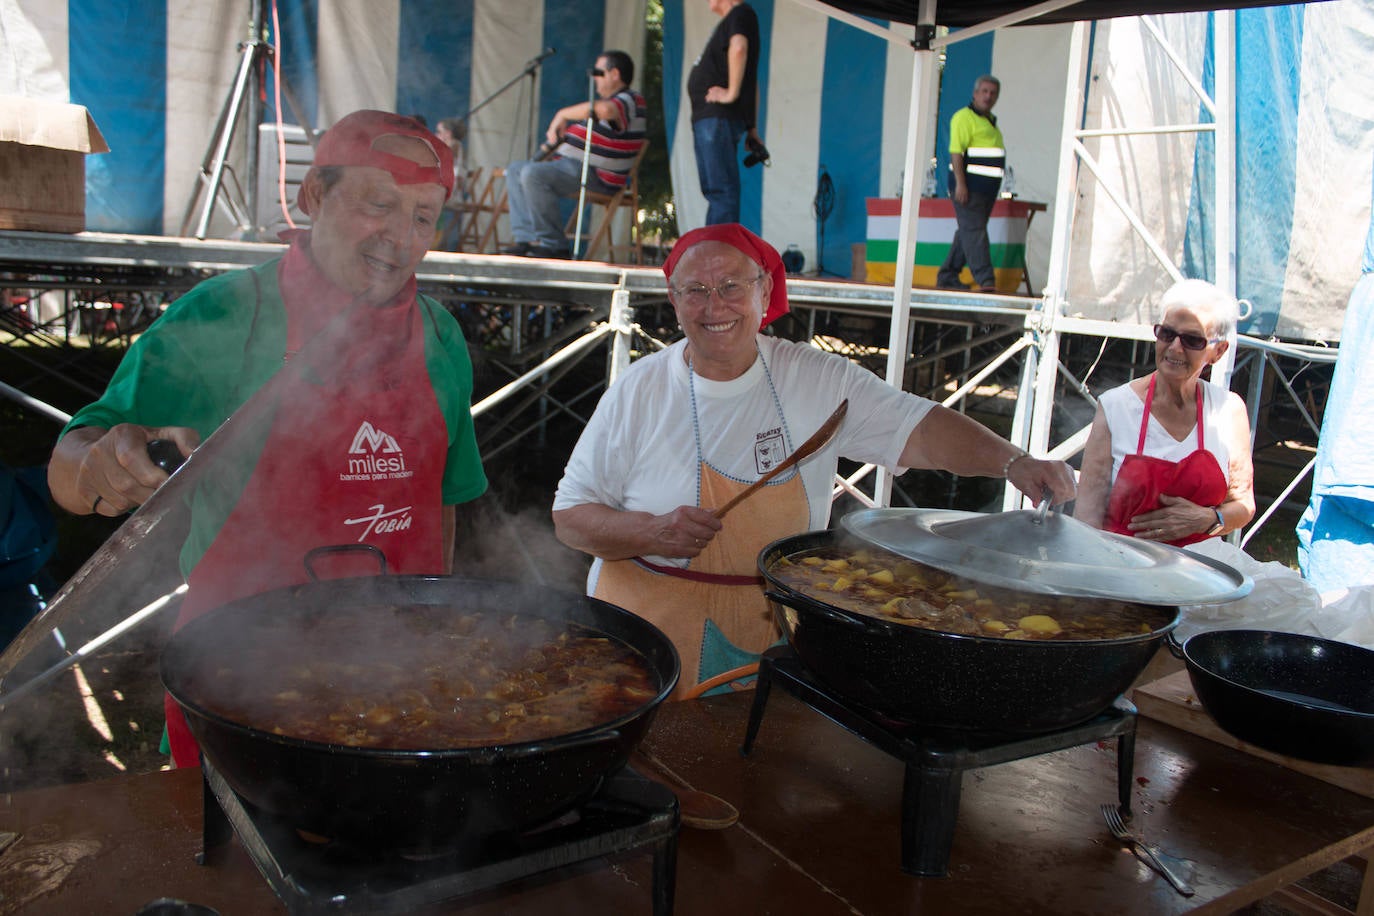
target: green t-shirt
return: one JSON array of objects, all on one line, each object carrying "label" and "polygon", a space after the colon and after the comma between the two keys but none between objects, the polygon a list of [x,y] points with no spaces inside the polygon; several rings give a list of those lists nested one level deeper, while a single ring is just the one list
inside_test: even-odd
[{"label": "green t-shirt", "polygon": [[[179,299],[132,345],[102,397],[79,411],[62,433],[81,426],[109,428],[120,423],[191,427],[205,440],[284,365],[287,317],[277,280],[279,258],[254,268],[229,272],[204,281]],[[447,431],[449,445],[442,482],[442,499],[446,506],[476,499],[488,485],[477,448],[471,411],[472,368],[463,334],[454,317],[428,297],[418,296],[424,327],[425,363]],[[189,573],[214,538],[249,476],[263,441],[244,453],[236,481],[219,474],[212,487],[202,485],[192,497],[192,529],[181,555],[182,572]]]}]

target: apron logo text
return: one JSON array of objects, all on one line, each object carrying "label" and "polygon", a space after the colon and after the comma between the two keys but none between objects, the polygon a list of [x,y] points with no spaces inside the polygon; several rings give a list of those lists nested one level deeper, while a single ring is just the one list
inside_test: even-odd
[{"label": "apron logo text", "polygon": [[785,447],[782,434],[780,429],[774,429],[757,435],[754,450],[757,473],[763,474],[770,470],[785,457],[784,453]]},{"label": "apron logo text", "polygon": [[375,427],[368,421],[364,421],[356,432],[348,450],[349,456],[362,456],[348,458],[346,470],[339,475],[341,481],[369,481],[410,478],[415,472],[407,467],[401,447],[394,437]]},{"label": "apron logo text", "polygon": [[387,512],[383,504],[377,504],[370,507],[372,514],[367,516],[345,519],[344,525],[366,525],[358,539],[360,543],[374,532],[382,534],[407,530],[411,527],[413,518],[410,514],[411,505]]}]

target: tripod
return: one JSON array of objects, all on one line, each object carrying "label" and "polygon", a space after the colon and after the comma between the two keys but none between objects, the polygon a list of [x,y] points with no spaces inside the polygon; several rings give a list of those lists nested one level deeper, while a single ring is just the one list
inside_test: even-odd
[{"label": "tripod", "polygon": [[[206,239],[214,208],[218,204],[240,232],[250,240],[257,236],[258,125],[261,121],[262,105],[260,99],[263,73],[270,63],[274,52],[265,39],[266,32],[262,0],[251,0],[249,39],[240,45],[240,60],[233,85],[221,111],[181,226],[180,235],[186,236],[195,218],[195,239]],[[246,139],[247,193],[239,186],[237,199],[224,185],[225,171],[233,172],[226,160],[245,107],[250,128]],[[314,147],[315,137],[288,84],[282,80],[282,92],[288,106],[305,133],[307,141]]]}]

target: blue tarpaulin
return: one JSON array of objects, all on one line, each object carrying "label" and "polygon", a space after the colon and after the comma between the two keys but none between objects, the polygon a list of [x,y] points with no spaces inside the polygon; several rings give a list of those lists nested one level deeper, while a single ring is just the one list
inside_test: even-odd
[{"label": "blue tarpaulin", "polygon": [[1325,407],[1315,466],[1311,501],[1298,526],[1300,568],[1308,579],[1321,591],[1374,584],[1374,422],[1374,361],[1368,355],[1374,351],[1374,219],[1367,235],[1361,277],[1348,302],[1339,356]]}]

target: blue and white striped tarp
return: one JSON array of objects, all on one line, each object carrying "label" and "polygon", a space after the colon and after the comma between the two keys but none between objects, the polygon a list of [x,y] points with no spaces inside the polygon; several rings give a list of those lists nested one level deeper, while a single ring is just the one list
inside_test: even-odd
[{"label": "blue and white striped tarp", "polygon": [[[1359,277],[1361,247],[1370,216],[1371,161],[1374,145],[1374,70],[1366,64],[1374,41],[1374,6],[1365,0],[1327,2],[1235,12],[1237,293],[1254,305],[1253,315],[1239,327],[1244,333],[1295,340],[1333,341],[1339,338],[1345,301]],[[1154,236],[1187,275],[1213,278],[1214,186],[1210,172],[1215,146],[1210,134],[1171,134],[1087,141],[1117,195],[1130,201]],[[1111,127],[1208,122],[1214,120],[1136,18],[1098,23],[1093,36],[1087,127]],[[1095,302],[1089,317],[1153,323],[1159,294],[1170,284],[1115,206],[1094,182],[1083,182],[1076,215],[1070,293],[1072,304]],[[1214,39],[1217,14],[1202,13],[1153,18],[1209,91],[1215,78],[1204,52]]]},{"label": "blue and white striped tarp", "polygon": [[[531,124],[538,140],[556,109],[587,97],[587,71],[601,50],[619,47],[642,63],[647,0],[264,0],[270,43],[279,46],[282,76],[316,129],[324,128],[351,110],[367,107],[424,115],[431,124],[444,117],[462,116],[504,87],[508,88],[471,118],[467,158],[470,165],[501,165],[530,153]],[[87,226],[90,230],[177,235],[220,112],[228,99],[241,58],[239,46],[251,36],[250,0],[0,0],[0,32],[4,39],[0,92],[81,104],[89,109],[111,147],[111,153],[88,158]],[[244,181],[241,128],[231,155],[235,181]],[[276,118],[274,82],[265,78],[267,120]],[[550,47],[556,52],[531,69],[526,66]],[[290,109],[283,104],[283,120],[294,123]]]},{"label": "blue and white striped tarp", "polygon": [[[1239,293],[1256,307],[1243,331],[1302,340],[1338,340],[1345,300],[1358,275],[1360,241],[1369,222],[1370,155],[1374,150],[1374,69],[1366,64],[1374,39],[1374,5],[1367,0],[1334,1],[1237,12]],[[357,107],[381,107],[437,118],[462,114],[504,87],[470,124],[468,164],[495,166],[526,155],[556,108],[586,97],[586,69],[604,47],[627,49],[641,65],[647,0],[263,0],[280,21],[282,72],[319,128]],[[88,160],[88,226],[102,230],[176,235],[248,33],[249,0],[0,0],[0,92],[75,102],[89,107],[113,151]],[[852,246],[866,242],[866,200],[924,184],[903,175],[913,52],[788,0],[752,0],[762,27],[761,128],[774,164],[744,171],[743,221],[779,247],[798,244],[811,268],[849,276]],[[1009,28],[948,47],[937,118],[937,152],[950,114],[966,103],[975,77],[988,71],[1003,78],[997,112],[1018,197],[1054,205],[1070,25]],[[1214,217],[1206,168],[1211,143],[1186,134],[1088,140],[1114,190],[1132,203],[1171,259],[1191,275],[1209,276]],[[1075,204],[1068,312],[1148,324],[1166,277],[1100,187],[1083,179]],[[1137,19],[1116,19],[1094,25],[1084,127],[1144,126],[1205,120],[1200,103]],[[665,111],[672,171],[680,229],[701,225],[705,207],[698,188],[683,84],[716,21],[705,0],[663,0]],[[1213,14],[1151,17],[1203,81]],[[1054,206],[1031,226],[1026,260],[1037,283],[1046,278]],[[833,211],[821,226],[812,209],[821,173],[834,185]],[[525,66],[549,47],[557,50],[527,79]]]}]

